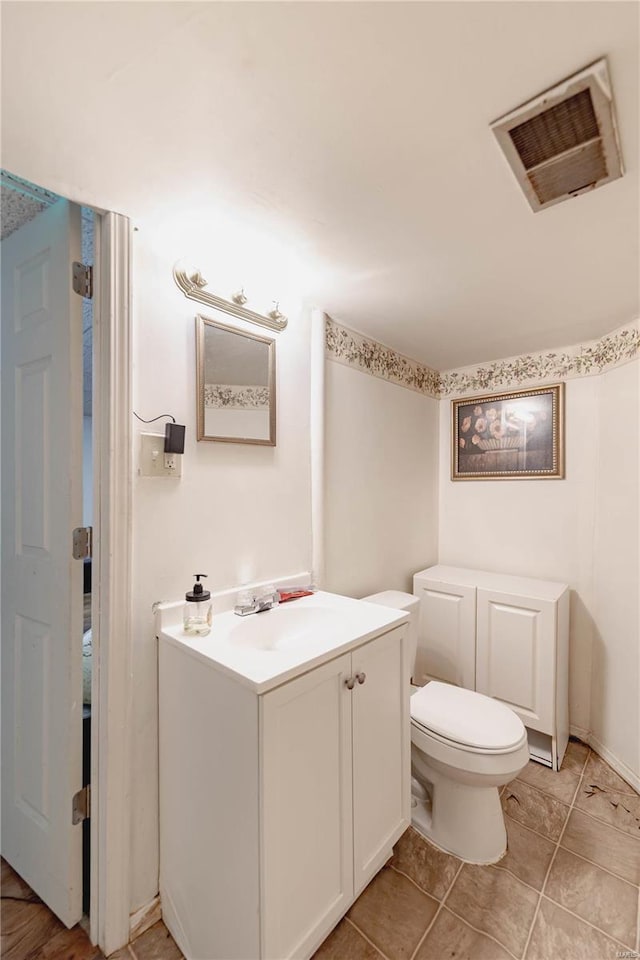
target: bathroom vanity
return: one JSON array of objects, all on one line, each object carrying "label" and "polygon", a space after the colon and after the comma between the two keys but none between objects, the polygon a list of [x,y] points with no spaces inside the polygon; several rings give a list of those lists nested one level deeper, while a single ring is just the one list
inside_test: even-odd
[{"label": "bathroom vanity", "polygon": [[562,762],[569,735],[568,698],[569,589],[565,583],[438,565],[414,575],[414,595],[420,598],[418,657],[421,669],[418,683],[438,679],[485,694],[504,703],[518,715],[527,729],[530,757],[558,771]]},{"label": "bathroom vanity", "polygon": [[214,616],[212,632],[204,638],[184,635],[179,619],[179,605],[165,605],[159,612],[160,805],[160,888],[164,920],[188,960],[280,960],[310,957],[389,856],[393,845],[410,823],[410,752],[409,671],[405,613],[322,592],[243,619],[230,611]]}]

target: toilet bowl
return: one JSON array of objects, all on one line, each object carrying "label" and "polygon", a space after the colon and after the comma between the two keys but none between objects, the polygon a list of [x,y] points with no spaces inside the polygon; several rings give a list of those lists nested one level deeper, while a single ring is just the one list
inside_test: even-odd
[{"label": "toilet bowl", "polygon": [[412,822],[416,829],[442,849],[472,863],[489,863],[498,861],[506,852],[507,838],[498,789],[516,777],[528,763],[529,755],[526,731],[520,719],[505,705],[478,693],[435,681],[431,682],[411,695]]},{"label": "toilet bowl", "polygon": [[[498,789],[516,777],[528,763],[529,755],[526,731],[519,717],[506,705],[480,693],[433,680],[423,687],[412,687],[411,708],[412,825],[438,847],[468,862],[481,864],[496,862],[505,854],[507,842],[506,832]],[[419,598],[397,591],[385,591],[362,599],[409,612],[410,663],[413,668],[417,651],[417,622]]]}]

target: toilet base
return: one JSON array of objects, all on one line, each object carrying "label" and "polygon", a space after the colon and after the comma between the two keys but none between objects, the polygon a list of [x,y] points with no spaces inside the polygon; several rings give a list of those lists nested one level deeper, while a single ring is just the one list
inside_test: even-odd
[{"label": "toilet base", "polygon": [[[417,831],[438,848],[466,862],[477,864],[488,864],[497,862],[506,854],[507,838],[498,787],[480,787],[461,783],[444,776],[426,764],[420,763],[421,769],[411,771],[422,790],[412,790],[412,824]],[[425,787],[429,797],[424,797]]]}]

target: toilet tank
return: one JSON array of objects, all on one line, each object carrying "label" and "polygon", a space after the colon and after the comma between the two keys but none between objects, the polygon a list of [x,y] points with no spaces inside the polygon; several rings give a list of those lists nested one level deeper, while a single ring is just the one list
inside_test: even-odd
[{"label": "toilet tank", "polygon": [[418,636],[418,623],[420,602],[420,598],[404,592],[391,590],[378,593],[361,598],[362,600],[405,612],[409,614],[408,632],[409,644],[409,662],[413,676],[417,652]]}]

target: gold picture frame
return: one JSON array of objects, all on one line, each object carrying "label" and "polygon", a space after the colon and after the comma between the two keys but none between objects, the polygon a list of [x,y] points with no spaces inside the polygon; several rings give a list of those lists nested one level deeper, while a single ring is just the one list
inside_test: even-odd
[{"label": "gold picture frame", "polygon": [[451,456],[451,480],[563,479],[565,475],[564,448],[564,382],[538,388],[460,398],[452,401]]}]

